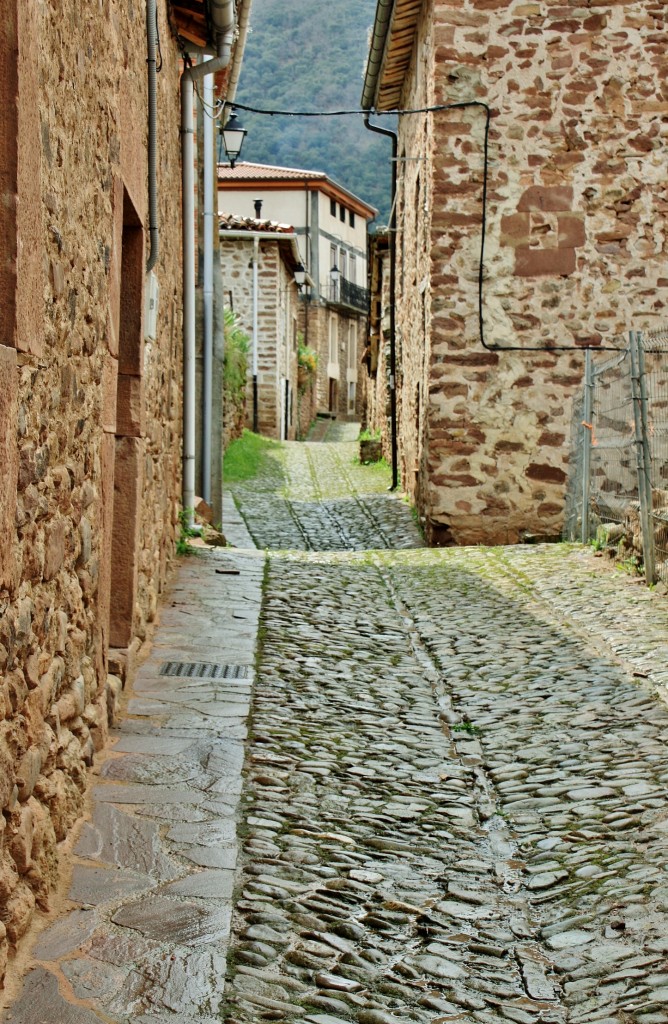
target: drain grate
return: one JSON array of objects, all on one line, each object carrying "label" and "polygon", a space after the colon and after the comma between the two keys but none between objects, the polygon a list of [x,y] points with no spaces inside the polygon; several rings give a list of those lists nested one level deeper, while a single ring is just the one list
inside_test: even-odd
[{"label": "drain grate", "polygon": [[212,679],[244,679],[249,677],[249,666],[227,664],[195,663],[170,661],[162,664],[160,671],[160,676],[171,676]]}]

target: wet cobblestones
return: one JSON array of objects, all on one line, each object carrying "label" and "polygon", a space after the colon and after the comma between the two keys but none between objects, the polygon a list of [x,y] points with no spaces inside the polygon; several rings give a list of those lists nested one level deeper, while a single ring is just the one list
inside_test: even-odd
[{"label": "wet cobblestones", "polygon": [[[272,452],[261,476],[231,488],[236,502],[257,547],[278,550],[309,550],[358,551],[377,548],[402,549],[422,546],[422,539],[407,504],[388,492],[389,476],[383,467],[363,467],[356,456],[356,444],[347,441],[325,443],[289,443]],[[345,425],[339,425],[339,436],[345,436]]]},{"label": "wet cobblestones", "polygon": [[[249,543],[244,521],[268,553],[224,550],[188,560],[181,567],[150,656],[143,665],[93,790],[90,817],[79,833],[65,912],[41,933],[21,995],[2,1018],[15,1024],[204,1024],[276,1021],[294,1024],[539,1024],[668,1024],[668,707],[666,703],[668,604],[588,551],[568,546],[426,550],[407,505],[387,492],[388,470],[358,466],[350,426],[320,425],[327,442],[279,447],[259,480],[235,487],[236,512],[226,514],[226,527],[241,550]],[[234,678],[216,677],[206,667],[235,667]],[[164,672],[167,663],[190,666],[184,676]]]},{"label": "wet cobblestones", "polygon": [[[665,604],[585,551],[563,547],[391,551],[391,526],[377,550],[344,554],[329,538],[327,512],[313,519],[310,503],[318,500],[305,446],[299,457],[286,459],[286,486],[303,539],[296,552],[270,552],[245,795],[243,862],[238,884],[224,1018],[229,1023],[268,1020],[319,1024],[465,1021],[561,1024],[657,1024],[668,1021],[668,710],[659,696],[665,683],[663,649],[668,621]],[[345,451],[333,449],[325,478],[329,494],[341,464]],[[320,525],[325,539],[320,552],[314,552]]]}]

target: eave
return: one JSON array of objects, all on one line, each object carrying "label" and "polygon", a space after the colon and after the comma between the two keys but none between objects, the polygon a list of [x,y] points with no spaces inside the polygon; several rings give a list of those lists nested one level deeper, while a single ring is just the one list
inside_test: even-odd
[{"label": "eave", "polygon": [[207,4],[206,0],[170,0],[171,20],[177,34],[187,42],[200,49],[204,49],[210,42],[208,31],[208,25]]},{"label": "eave", "polygon": [[365,72],[361,104],[364,110],[389,111],[400,107],[403,84],[412,59],[419,15],[423,5],[423,0],[378,0],[374,25],[372,30],[370,49]]},{"label": "eave", "polygon": [[[218,190],[251,191],[260,189],[266,191],[317,191],[347,207],[357,215],[367,220],[373,220],[378,214],[378,210],[324,175],[318,174],[312,177],[305,176],[298,178],[283,177],[278,173],[272,177],[232,177],[226,165],[219,165],[218,180]],[[245,165],[241,163],[236,166],[242,171]],[[228,176],[223,172],[228,171]]]}]

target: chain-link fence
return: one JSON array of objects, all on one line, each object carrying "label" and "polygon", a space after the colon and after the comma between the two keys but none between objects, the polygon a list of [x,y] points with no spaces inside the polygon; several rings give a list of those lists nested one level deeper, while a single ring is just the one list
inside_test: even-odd
[{"label": "chain-link fence", "polygon": [[643,334],[643,342],[645,366],[645,385],[647,416],[647,429],[650,459],[651,506],[650,511],[657,577],[668,583],[668,329]]},{"label": "chain-link fence", "polygon": [[573,435],[577,440],[573,450],[571,484],[567,501],[566,532],[568,537],[586,542],[595,538],[603,544],[616,547],[622,556],[642,561],[648,583],[660,578],[668,583],[668,333],[668,329],[645,333],[631,332],[615,354],[587,352],[583,399],[576,406],[578,421]]}]

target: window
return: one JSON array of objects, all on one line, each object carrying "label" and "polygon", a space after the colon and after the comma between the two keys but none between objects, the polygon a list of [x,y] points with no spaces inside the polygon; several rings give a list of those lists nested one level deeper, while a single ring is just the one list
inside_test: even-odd
[{"label": "window", "polygon": [[348,337],[348,358],[347,363],[348,369],[353,370],[357,367],[357,325],[354,320],[349,322]]},{"label": "window", "polygon": [[330,199],[330,212],[331,216],[336,217],[337,213],[337,205],[335,201],[336,200]]},{"label": "window", "polygon": [[346,210],[344,206],[340,204],[340,210],[339,214],[341,222],[345,223],[346,215]]},{"label": "window", "polygon": [[346,281],[348,277],[347,270],[347,254],[344,249],[340,249],[339,254],[339,269],[341,273],[341,279]]},{"label": "window", "polygon": [[329,364],[338,365],[338,319],[336,314],[331,313],[329,319]]},{"label": "window", "polygon": [[349,211],[349,226],[354,228],[355,226],[355,215],[353,211],[351,211],[353,210]]},{"label": "window", "polygon": [[348,279],[352,284],[356,284],[356,258],[355,254],[350,253],[348,260]]}]

